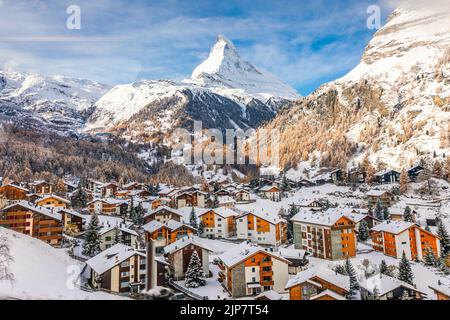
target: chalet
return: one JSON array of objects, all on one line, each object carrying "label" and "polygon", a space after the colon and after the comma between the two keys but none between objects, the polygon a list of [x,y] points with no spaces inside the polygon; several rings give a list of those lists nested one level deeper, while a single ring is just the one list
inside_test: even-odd
[{"label": "chalet", "polygon": [[250,193],[248,190],[242,189],[236,189],[232,194],[233,198],[238,202],[246,202],[250,201]]},{"label": "chalet", "polygon": [[144,184],[136,182],[130,182],[130,183],[123,185],[121,189],[124,190],[129,190],[127,191],[134,190],[144,190],[146,189]]},{"label": "chalet", "polygon": [[[390,208],[389,212],[390,214],[390,219],[396,221],[404,221],[404,216],[405,210],[404,208],[400,208],[396,207],[394,208]],[[411,213],[413,220],[414,223],[416,220],[417,211],[411,209]]]},{"label": "chalet", "polygon": [[272,201],[276,201],[277,202],[281,201],[281,190],[279,187],[275,186],[265,186],[261,188],[260,187],[259,192],[263,197]]},{"label": "chalet", "polygon": [[169,198],[157,198],[153,200],[151,204],[151,209],[154,210],[161,206],[170,207],[171,199]]},{"label": "chalet", "polygon": [[286,290],[289,290],[290,300],[345,300],[346,295],[350,292],[350,278],[347,276],[339,274],[325,267],[319,266],[300,272],[294,277],[289,280],[286,285]]},{"label": "chalet", "polygon": [[44,181],[35,181],[30,185],[31,187],[31,189],[34,193],[42,195],[47,194],[52,194],[54,191],[54,185],[48,182]]},{"label": "chalet", "polygon": [[286,221],[278,216],[254,211],[255,212],[247,212],[236,217],[236,233],[237,239],[248,240],[259,244],[276,246],[285,243],[287,240],[287,225]]},{"label": "chalet", "polygon": [[89,213],[92,214],[115,216],[122,216],[126,215],[128,208],[128,203],[126,200],[122,200],[107,198],[109,199],[95,199],[87,204],[88,205]]},{"label": "chalet", "polygon": [[7,185],[0,186],[0,196],[2,196],[8,200],[10,201],[14,201],[27,200],[29,196],[27,196],[30,192],[31,191],[27,189],[14,184],[5,184]]},{"label": "chalet", "polygon": [[343,182],[344,180],[344,171],[340,169],[337,169],[330,172],[330,177],[334,184],[339,184]]},{"label": "chalet", "polygon": [[294,206],[298,208],[308,208],[312,210],[322,210],[324,206],[324,204],[317,200],[313,199],[303,199],[299,201],[295,203],[294,202]]},{"label": "chalet", "polygon": [[213,194],[216,196],[231,196],[232,192],[231,194],[231,191],[225,189],[221,189],[217,191]]},{"label": "chalet", "polygon": [[408,178],[409,176],[410,181],[415,182],[420,174],[425,168],[421,165],[416,165],[407,170]]},{"label": "chalet", "polygon": [[315,257],[332,260],[344,259],[348,257],[354,257],[356,254],[356,247],[355,222],[344,214],[340,209],[332,208],[322,213],[307,211],[302,211],[295,215],[291,220],[293,222],[294,244],[296,249],[303,249]]},{"label": "chalet", "polygon": [[234,236],[236,233],[236,227],[235,218],[238,214],[237,212],[229,208],[215,208],[217,209],[206,210],[198,215],[204,227],[204,230],[202,235],[211,238],[228,238]]},{"label": "chalet", "polygon": [[89,180],[87,184],[87,189],[93,193],[94,195],[99,196],[101,193],[101,188],[104,184],[104,183],[99,181],[93,180]]},{"label": "chalet", "polygon": [[20,201],[5,208],[0,211],[0,226],[10,229],[19,233],[25,234],[41,240],[53,246],[59,246],[62,241],[63,225],[62,216],[54,210],[51,210],[43,207],[37,206],[25,201]]},{"label": "chalet", "polygon": [[35,204],[43,207],[49,208],[52,208],[67,209],[71,202],[68,200],[64,198],[54,195],[46,195],[40,199],[36,199]]},{"label": "chalet", "polygon": [[201,242],[201,239],[195,236],[189,236],[180,239],[164,248],[164,254],[169,264],[173,278],[178,281],[184,279],[193,252],[196,251],[202,264],[202,270],[205,277],[210,277],[209,264],[209,254],[213,251],[205,243]]},{"label": "chalet", "polygon": [[86,217],[79,213],[75,211],[66,209],[59,209],[58,213],[60,213],[64,222],[64,231],[69,233],[72,234],[77,234],[83,231],[85,223],[86,223]]},{"label": "chalet", "polygon": [[377,225],[371,229],[371,236],[374,249],[392,257],[401,258],[404,251],[407,258],[411,260],[417,259],[422,261],[428,249],[432,250],[436,257],[440,257],[440,242],[438,237],[432,233],[425,230],[415,223],[400,221],[391,221],[389,220]]},{"label": "chalet", "polygon": [[72,181],[64,180],[64,183],[66,191],[70,193],[75,191],[78,187],[78,183],[76,183]]},{"label": "chalet", "polygon": [[428,287],[431,289],[432,289],[437,297],[437,300],[449,301],[450,299],[450,282],[446,281],[445,282],[445,283],[440,280],[436,283],[438,284],[433,284]]},{"label": "chalet", "polygon": [[367,201],[369,209],[370,208],[375,208],[377,204],[378,201],[381,202],[382,206],[386,207],[390,207],[396,200],[396,199],[395,195],[388,191],[382,190],[370,190],[370,191],[366,193]]},{"label": "chalet", "polygon": [[114,293],[122,293],[139,292],[145,288],[146,272],[146,255],[142,252],[122,244],[117,244],[112,247],[102,252],[96,256],[86,261],[87,270],[89,273],[89,284],[95,289],[100,290],[105,290]]},{"label": "chalet", "polygon": [[235,298],[258,295],[262,292],[272,290],[278,293],[285,293],[284,286],[289,277],[288,271],[289,261],[257,245],[246,242],[244,242],[227,251],[218,257],[220,261],[219,267],[221,270],[219,273],[219,278],[222,283],[224,288]]},{"label": "chalet", "polygon": [[189,225],[180,222],[175,220],[170,220],[163,223],[156,220],[153,220],[143,226],[143,230],[145,231],[145,238],[147,243],[150,239],[154,240],[154,244],[157,252],[161,252],[162,248],[186,236],[189,236],[197,234],[197,230]]},{"label": "chalet", "polygon": [[419,291],[413,286],[396,278],[391,277],[380,273],[381,274],[374,275],[364,280],[360,283],[361,293],[361,300],[401,300],[407,298],[409,300],[423,300],[426,295],[426,293]]},{"label": "chalet", "polygon": [[375,179],[377,183],[384,184],[396,183],[399,182],[400,177],[400,173],[394,170],[388,169],[375,173]]},{"label": "chalet", "polygon": [[289,274],[292,275],[296,275],[298,272],[303,271],[308,267],[309,262],[307,258],[308,254],[305,250],[295,249],[291,249],[280,247],[278,250],[279,255],[289,261],[290,261],[289,270]]},{"label": "chalet", "polygon": [[173,220],[180,222],[182,220],[182,216],[180,212],[178,210],[170,208],[166,206],[160,206],[145,215],[144,216],[145,223],[148,223],[154,220],[159,222],[164,223],[168,221]]},{"label": "chalet", "polygon": [[100,237],[101,241],[100,246],[101,250],[107,249],[114,245],[115,237],[117,231],[121,242],[122,243],[130,247],[137,248],[138,246],[138,238],[139,236],[137,232],[128,228],[124,224],[114,225],[108,223],[105,225],[103,225],[99,232]]},{"label": "chalet", "polygon": [[347,179],[348,183],[355,184],[361,184],[365,182],[366,181],[366,177],[367,175],[365,171],[358,168],[356,168],[349,170],[349,172],[347,174]]},{"label": "chalet", "polygon": [[370,228],[382,222],[380,220],[368,214],[368,211],[364,209],[352,208],[335,208],[334,211],[341,211],[345,216],[349,218],[355,222],[355,231],[357,231],[359,227],[361,222],[364,221],[366,222],[368,227]]},{"label": "chalet", "polygon": [[217,200],[219,205],[219,207],[231,208],[235,207],[236,202],[232,197],[228,196],[217,196]]},{"label": "chalet", "polygon": [[102,185],[99,188],[101,196],[101,197],[106,198],[110,198],[114,196],[119,189],[119,185],[115,183],[106,183]]},{"label": "chalet", "polygon": [[263,179],[272,180],[272,181],[276,179],[279,175],[279,171],[277,168],[273,167],[269,167],[265,166],[260,168],[260,177]]}]

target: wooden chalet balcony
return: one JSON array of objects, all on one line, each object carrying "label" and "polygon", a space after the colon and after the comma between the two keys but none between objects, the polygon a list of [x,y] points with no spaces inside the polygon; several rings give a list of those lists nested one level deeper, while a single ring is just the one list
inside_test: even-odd
[{"label": "wooden chalet balcony", "polygon": [[268,276],[273,276],[274,272],[271,270],[269,271],[261,271],[260,274],[261,277]]},{"label": "wooden chalet balcony", "polygon": [[261,286],[272,286],[274,285],[274,281],[273,280],[271,281],[262,281],[260,282]]}]

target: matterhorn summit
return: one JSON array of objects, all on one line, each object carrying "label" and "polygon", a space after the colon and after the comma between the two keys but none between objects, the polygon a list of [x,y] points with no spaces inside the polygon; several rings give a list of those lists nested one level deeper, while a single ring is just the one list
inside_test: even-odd
[{"label": "matterhorn summit", "polygon": [[186,83],[192,82],[201,86],[221,88],[237,89],[241,89],[256,97],[268,99],[272,97],[276,97],[293,100],[299,98],[298,93],[292,88],[279,80],[271,74],[265,71],[259,70],[250,63],[242,59],[231,41],[220,34],[211,50],[208,58],[193,71],[191,79],[185,80]]}]

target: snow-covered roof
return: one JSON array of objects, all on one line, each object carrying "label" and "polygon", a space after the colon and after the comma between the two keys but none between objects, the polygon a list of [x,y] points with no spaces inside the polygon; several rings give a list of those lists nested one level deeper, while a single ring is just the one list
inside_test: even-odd
[{"label": "snow-covered roof", "polygon": [[242,244],[237,245],[224,253],[218,257],[226,266],[230,268],[259,252],[263,252],[271,256],[276,258],[289,264],[290,262],[282,257],[275,254],[266,250],[262,247],[256,244],[245,242],[240,243]]},{"label": "snow-covered roof", "polygon": [[96,202],[100,201],[107,204],[112,205],[119,205],[124,204],[129,202],[126,200],[122,200],[110,198],[97,198],[87,203],[87,205],[89,205]]},{"label": "snow-covered roof", "polygon": [[23,208],[49,217],[59,221],[62,221],[62,215],[54,210],[53,210],[45,208],[44,207],[35,205],[26,201],[20,201],[6,207],[1,210],[7,210],[14,207],[19,206]]},{"label": "snow-covered roof", "polygon": [[380,176],[393,172],[399,173],[397,171],[390,169],[384,169],[386,170],[382,170],[376,173],[375,172],[375,176]]},{"label": "snow-covered roof", "polygon": [[64,213],[81,218],[81,219],[86,220],[86,217],[82,214],[73,210],[65,209],[61,209],[57,212],[62,213],[60,212]]},{"label": "snow-covered roof", "polygon": [[317,277],[327,282],[335,285],[339,287],[348,291],[350,288],[350,279],[348,276],[342,275],[322,266],[318,266],[299,272],[296,276],[290,279],[286,285],[286,289],[288,289],[295,286],[308,281],[316,277]]},{"label": "snow-covered roof", "polygon": [[10,187],[18,189],[26,192],[30,192],[30,190],[23,187],[19,186],[15,184],[10,183],[2,186],[3,187]]},{"label": "snow-covered roof", "polygon": [[164,224],[158,221],[154,220],[150,221],[150,222],[143,226],[143,229],[148,232],[151,233],[161,228],[161,227],[165,227],[172,231],[184,226],[191,229],[195,229],[193,227],[184,223],[172,219],[164,223]]},{"label": "snow-covered roof", "polygon": [[294,249],[284,248],[280,247],[278,250],[279,255],[287,259],[302,259],[304,256],[306,251],[304,250],[298,249]]},{"label": "snow-covered roof", "polygon": [[384,295],[400,287],[406,288],[412,290],[419,292],[424,293],[418,290],[413,286],[396,278],[391,277],[380,273],[380,274],[375,275],[364,280],[360,284],[360,286],[369,292],[373,294],[376,287],[380,296]]},{"label": "snow-covered roof", "polygon": [[415,225],[415,223],[402,221],[398,220],[395,221],[387,220],[375,226],[370,231],[385,232],[394,234],[398,234],[406,230]]},{"label": "snow-covered roof", "polygon": [[228,196],[219,196],[217,197],[219,204],[233,203],[237,203],[236,202],[232,197]]},{"label": "snow-covered roof", "polygon": [[146,217],[151,216],[161,211],[167,211],[179,216],[182,216],[182,214],[177,210],[164,205],[162,206],[160,206],[148,213],[143,216]]},{"label": "snow-covered roof", "polygon": [[366,193],[366,196],[372,196],[379,197],[385,194],[385,193],[389,193],[388,191],[384,190],[371,190]]},{"label": "snow-covered roof", "polygon": [[46,201],[44,200],[52,199],[52,198],[65,203],[70,204],[70,201],[64,198],[51,194],[53,195],[47,195],[37,200],[37,202]]},{"label": "snow-covered roof", "polygon": [[275,291],[271,290],[263,292],[255,297],[256,300],[263,298],[267,298],[269,300],[282,300],[283,298],[283,296]]},{"label": "snow-covered roof", "polygon": [[435,291],[439,292],[445,295],[450,297],[450,281],[442,279],[440,279],[439,282],[431,285],[429,287]]},{"label": "snow-covered roof", "polygon": [[232,217],[233,216],[237,216],[239,213],[234,210],[229,208],[220,207],[218,208],[212,209],[209,211],[213,211],[218,215],[224,218]]},{"label": "snow-covered roof", "polygon": [[253,210],[249,212],[246,212],[240,216],[245,216],[251,214],[258,218],[266,221],[272,224],[277,224],[282,222],[286,222],[287,221],[276,214],[265,212],[263,212],[259,210]]},{"label": "snow-covered roof", "polygon": [[213,252],[213,251],[208,245],[201,241],[201,238],[200,238],[196,236],[186,236],[169,245],[165,247],[164,248],[164,253],[166,254],[170,254],[175,252],[189,245],[195,245],[200,247],[208,251]]},{"label": "snow-covered roof", "polygon": [[271,185],[267,185],[265,186],[264,186],[260,188],[259,187],[259,191],[263,192],[267,192],[273,189],[276,189],[279,190],[274,192],[279,192],[280,190],[280,188],[276,186]]},{"label": "snow-covered roof", "polygon": [[331,208],[324,212],[304,211],[300,212],[290,219],[291,221],[310,224],[321,225],[326,226],[330,226],[334,225],[337,221],[343,217],[345,217],[351,220],[353,220],[346,216],[344,211],[340,208]]},{"label": "snow-covered roof", "polygon": [[151,233],[152,233],[157,230],[161,228],[163,225],[162,223],[156,220],[153,220],[143,226],[144,231]]},{"label": "snow-covered roof", "polygon": [[139,236],[137,232],[125,226],[120,224],[115,225],[111,225],[105,224],[107,225],[102,225],[102,229],[100,231],[100,235],[102,235],[113,230],[117,227],[121,232],[133,235],[137,237],[138,236]]},{"label": "snow-covered roof", "polygon": [[135,255],[139,255],[143,257],[147,256],[141,252],[136,250],[131,247],[119,243],[102,252],[96,256],[86,261],[86,264],[94,270],[98,274],[102,274],[116,266],[126,260]]},{"label": "snow-covered roof", "polygon": [[329,296],[337,300],[345,300],[347,299],[343,296],[339,294],[334,291],[327,289],[318,294],[310,297],[310,300],[316,300],[320,298],[325,296]]}]

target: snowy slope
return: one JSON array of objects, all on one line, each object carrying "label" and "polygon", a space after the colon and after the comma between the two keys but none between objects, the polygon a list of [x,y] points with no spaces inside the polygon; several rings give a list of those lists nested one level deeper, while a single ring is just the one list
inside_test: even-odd
[{"label": "snowy slope", "polygon": [[[156,81],[143,81],[114,87],[97,102],[93,113],[87,126],[88,131],[112,131],[119,127],[131,127],[150,132],[160,131],[165,132],[175,128],[188,126],[194,120],[202,121],[205,127],[222,129],[231,128],[243,128],[256,127],[263,122],[272,119],[280,107],[299,97],[295,90],[280,81],[268,73],[259,70],[246,61],[242,60],[233,44],[228,40],[220,36],[207,59],[193,71],[192,78],[177,82],[164,80]],[[180,122],[181,118],[187,118],[186,122]],[[133,132],[128,133],[133,136]]]},{"label": "snowy slope", "polygon": [[7,71],[0,71],[0,115],[8,119],[17,120],[28,116],[28,119],[35,117],[34,121],[48,123],[48,127],[53,127],[62,131],[81,128],[84,125],[85,119],[84,113],[88,111],[102,95],[106,93],[109,87],[89,80],[77,79],[59,76],[45,77],[40,75]]},{"label": "snowy slope", "polygon": [[0,227],[0,237],[6,237],[12,256],[14,260],[11,266],[11,270],[14,275],[14,280],[12,283],[4,281],[0,281],[0,299],[4,298],[25,299],[74,299],[78,300],[93,299],[99,300],[108,299],[120,299],[120,297],[115,296],[104,293],[89,293],[76,288],[71,289],[70,284],[70,277],[73,273],[72,269],[67,268],[83,268],[82,264],[78,261],[71,259],[63,249],[56,249],[36,239]]},{"label": "snowy slope", "polygon": [[[334,153],[340,148],[328,149],[324,145],[332,145],[332,139],[340,138],[341,132],[355,151],[345,159],[335,159],[334,163],[347,161],[349,167],[353,167],[367,154],[373,164],[383,163],[387,166],[398,170],[412,165],[422,158],[431,159],[435,151],[438,156],[450,154],[450,2],[446,0],[427,1],[423,0],[402,1],[397,9],[393,12],[388,21],[374,36],[368,45],[360,62],[353,70],[343,77],[322,86],[309,96],[298,101],[297,105],[277,117],[270,126],[280,129],[284,137],[293,137],[280,150],[289,150],[290,154],[304,154],[306,149],[310,156],[309,160],[316,159],[316,165],[320,163],[325,153]],[[301,122],[317,126],[313,132],[322,132],[321,137],[314,137],[309,140],[296,133]],[[298,167],[308,167],[312,164],[304,156],[295,158],[293,163],[306,162]],[[323,150],[309,147],[318,144]],[[326,133],[330,133],[331,137],[325,137]],[[296,139],[303,142],[296,144]]]},{"label": "snowy slope", "polygon": [[298,93],[291,87],[283,83],[270,73],[258,69],[248,62],[243,60],[239,55],[234,45],[227,39],[223,36],[219,36],[209,55],[210,56],[193,71],[191,79],[185,80],[186,83],[192,82],[203,86],[215,88],[222,88],[241,89],[258,98],[267,100],[271,97],[278,97],[291,100],[300,98]]}]

